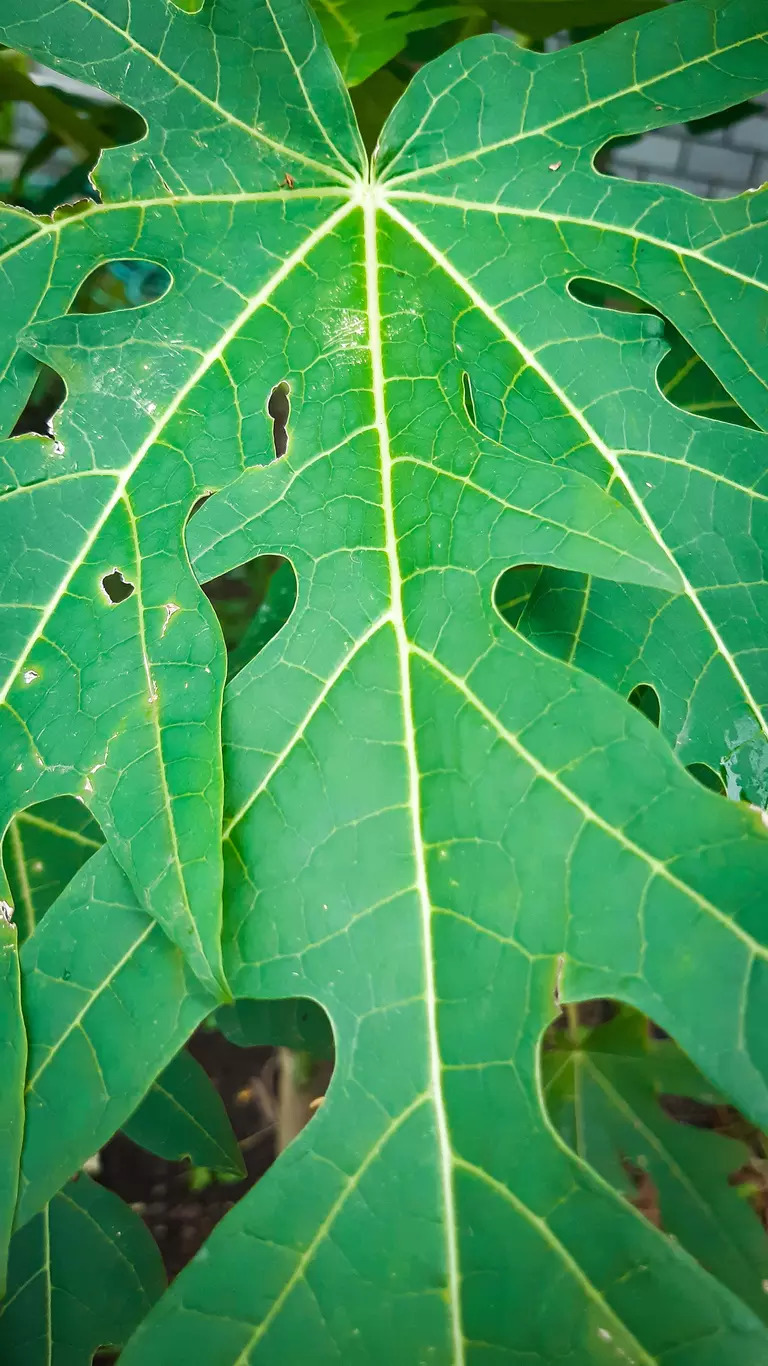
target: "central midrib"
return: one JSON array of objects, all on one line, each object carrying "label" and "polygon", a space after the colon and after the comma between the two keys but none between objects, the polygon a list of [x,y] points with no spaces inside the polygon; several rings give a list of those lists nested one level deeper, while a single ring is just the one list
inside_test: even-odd
[{"label": "central midrib", "polygon": [[432,933],[432,911],[428,887],[420,813],[420,784],[413,717],[409,662],[409,646],[402,608],[402,590],[394,515],[392,480],[393,464],[390,450],[383,364],[376,219],[377,207],[375,195],[368,193],[363,200],[367,305],[375,425],[378,436],[381,465],[385,544],[390,581],[392,622],[396,640],[403,713],[403,732],[408,771],[408,793],[416,883],[421,913],[431,1098],[434,1112],[444,1221],[445,1253],[454,1366],[464,1366],[465,1358],[460,1305],[460,1279],[456,1215],[453,1185],[453,1161],[445,1103],[442,1088],[442,1071],[437,1024],[437,1000]]}]

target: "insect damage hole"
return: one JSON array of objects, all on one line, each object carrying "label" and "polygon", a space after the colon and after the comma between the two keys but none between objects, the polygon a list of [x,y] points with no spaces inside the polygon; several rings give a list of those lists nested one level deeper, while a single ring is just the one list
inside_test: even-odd
[{"label": "insect damage hole", "polygon": [[102,577],[101,584],[102,590],[111,604],[116,605],[124,601],[134,593],[136,585],[125,579],[121,571],[116,568]]},{"label": "insect damage hole", "polygon": [[477,427],[476,411],[471,380],[469,374],[464,370],[461,375],[461,388],[463,403],[468,419],[473,426]]},{"label": "insect damage hole", "polygon": [[274,449],[276,458],[280,458],[286,453],[288,446],[288,423],[290,415],[290,387],[286,381],[282,381],[272,389],[267,406],[268,413],[272,420]]},{"label": "insect damage hole", "polygon": [[[45,364],[41,364],[36,378],[26,403],[15,423],[10,434],[14,438],[32,433],[46,437],[54,437],[53,419],[65,400],[67,392],[64,381],[58,373]],[[62,454],[61,450],[54,450],[55,455]]]},{"label": "insect damage hole", "polygon": [[643,683],[633,688],[628,697],[629,703],[644,715],[657,729],[660,725],[661,709],[660,699],[656,690],[651,684]]}]

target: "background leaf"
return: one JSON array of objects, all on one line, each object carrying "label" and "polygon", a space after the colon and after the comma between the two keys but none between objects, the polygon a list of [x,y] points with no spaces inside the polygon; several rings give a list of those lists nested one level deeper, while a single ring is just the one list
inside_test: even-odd
[{"label": "background leaf", "polygon": [[658,1204],[661,1227],[764,1319],[768,1319],[768,1298],[764,1288],[768,1270],[768,1251],[764,1229],[751,1209],[729,1184],[729,1178],[747,1160],[747,1149],[726,1137],[674,1121],[660,1103],[663,1095],[706,1097],[711,1105],[719,1100],[671,1040],[652,1039],[645,1020],[626,1010],[613,1021],[583,1033],[579,1040],[570,1042],[561,1035],[543,1056],[546,1098],[552,1118],[564,1139],[591,1167],[627,1196],[635,1194],[631,1171],[650,1179]]},{"label": "background leaf", "polygon": [[11,823],[6,835],[4,857],[21,943],[30,935],[45,912],[83,864],[103,843],[100,830],[84,805],[71,798],[57,798],[21,813]]},{"label": "background leaf", "polygon": [[200,1064],[186,1050],[182,1050],[154,1081],[139,1107],[122,1127],[124,1133],[136,1143],[166,1160],[180,1161],[187,1157],[194,1165],[206,1167],[229,1176],[241,1178],[245,1175],[245,1166],[237,1141],[220,1096]]},{"label": "background leaf", "polygon": [[159,1252],[141,1219],[123,1202],[82,1173],[63,1188],[45,1208],[12,1239],[7,1297],[0,1307],[0,1348],[5,1362],[28,1366],[89,1366],[98,1347],[121,1347],[164,1288],[165,1277]]},{"label": "background leaf", "polygon": [[484,13],[482,7],[467,0],[462,3],[422,6],[418,0],[367,0],[363,6],[356,0],[311,0],[322,26],[326,39],[347,85],[353,88],[382,67],[403,48],[409,35],[427,29],[433,29],[448,21]]},{"label": "background leaf", "polygon": [[537,38],[544,38],[562,29],[598,27],[615,24],[664,6],[668,0],[485,0],[485,6],[492,18],[526,35]]},{"label": "background leaf", "polygon": [[241,1047],[268,1045],[286,1047],[323,1059],[333,1057],[333,1037],[326,1014],[313,1001],[289,999],[274,1001],[241,1000],[220,1008],[215,1014],[216,1025],[230,1042]]}]

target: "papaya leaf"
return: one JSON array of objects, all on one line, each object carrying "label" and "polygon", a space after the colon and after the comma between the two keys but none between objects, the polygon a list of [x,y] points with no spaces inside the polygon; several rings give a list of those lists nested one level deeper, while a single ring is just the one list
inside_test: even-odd
[{"label": "papaya leaf", "polygon": [[103,848],[82,867],[24,945],[21,955],[23,1005],[29,1045],[26,1085],[26,1117],[17,1227],[43,1208],[67,1178],[132,1115],[149,1088],[210,1010],[211,999],[185,964],[183,956],[137,902],[127,878],[107,848]]},{"label": "papaya leaf", "polygon": [[[243,426],[252,459],[266,459],[256,434],[268,415],[233,389],[226,349],[238,336],[245,345],[249,320],[293,266],[298,272],[313,232],[325,236],[328,205],[343,217],[338,198],[360,156],[344,93],[330,85],[324,126],[306,95],[305,79],[326,84],[331,58],[319,49],[308,14],[298,14],[293,52],[274,44],[277,27],[265,5],[254,6],[241,35],[225,39],[227,91],[220,91],[210,21],[152,3],[146,11],[147,33],[121,38],[115,4],[99,14],[75,0],[42,25],[42,6],[27,11],[14,0],[1,16],[3,37],[47,60],[55,53],[70,74],[92,79],[110,52],[116,59],[111,89],[129,104],[172,100],[179,116],[175,134],[155,123],[140,148],[111,149],[96,177],[105,201],[78,216],[39,221],[12,210],[0,210],[1,257],[9,304],[4,321],[10,432],[31,377],[28,355],[14,358],[16,336],[24,330],[23,347],[63,375],[69,394],[52,442],[30,437],[0,443],[12,490],[0,503],[6,659],[0,739],[12,762],[0,813],[3,825],[21,807],[68,791],[84,797],[145,905],[187,953],[194,968],[214,990],[221,986],[221,775],[219,712],[226,660],[212,612],[191,574],[183,545],[184,525],[196,501],[244,468]],[[107,259],[151,259],[171,270],[175,284],[166,301],[106,320],[78,315],[60,318],[91,268]],[[246,255],[242,277],[227,282],[233,257],[213,259],[206,229],[201,257],[185,261],[183,243],[211,210],[250,238],[249,224],[274,216],[262,249]],[[202,63],[198,88],[172,67],[187,62],[189,33]],[[261,64],[257,84],[241,80],[245,57],[267,46],[273,55]],[[104,581],[116,568],[134,591],[119,604],[111,600]],[[285,184],[304,175],[313,188],[289,199]],[[211,404],[222,412],[213,449],[209,441]],[[180,208],[188,217],[180,236],[173,224]]]},{"label": "papaya leaf", "polygon": [[122,1127],[125,1134],[137,1144],[167,1160],[178,1161],[188,1158],[192,1163],[235,1178],[245,1177],[245,1165],[221,1098],[201,1065],[186,1050],[182,1050],[155,1080],[138,1108]]},{"label": "papaya leaf", "polygon": [[[678,72],[666,73],[663,49],[644,44],[641,88],[618,75],[631,59],[624,30],[611,30],[596,44],[568,49],[557,59],[564,107],[551,121],[541,111],[561,98],[542,78],[541,57],[521,52],[516,61],[519,130],[505,129],[501,102],[483,102],[484,147],[457,120],[453,133],[442,133],[440,88],[447,84],[453,102],[467,89],[470,110],[505,54],[488,52],[454,83],[455,56],[444,57],[401,103],[389,123],[389,198],[416,234],[478,300],[474,315],[499,363],[473,377],[475,417],[482,431],[508,445],[543,438],[529,407],[555,417],[581,413],[570,441],[563,439],[558,451],[579,464],[600,448],[615,492],[620,489],[683,572],[683,593],[668,594],[629,589],[586,575],[579,585],[557,573],[545,576],[541,590],[567,588],[568,606],[547,601],[543,629],[530,635],[627,694],[638,684],[651,682],[661,697],[662,725],[683,761],[727,767],[732,793],[764,806],[768,800],[768,729],[762,709],[768,683],[768,661],[761,623],[768,607],[759,553],[766,513],[764,438],[750,429],[728,434],[725,455],[720,426],[661,408],[648,389],[649,349],[637,343],[658,323],[569,301],[568,280],[583,276],[629,291],[667,317],[753,423],[768,425],[764,344],[766,281],[760,246],[768,195],[751,193],[718,204],[594,174],[592,161],[609,131],[642,132],[654,123],[672,122],[670,100],[684,119],[698,99],[708,109],[727,89],[736,100],[743,71],[764,61],[764,35],[742,42],[743,26],[756,11],[748,2],[724,7],[715,20],[711,5],[654,16],[689,58]],[[723,54],[720,78],[707,89],[708,59],[695,56],[695,43],[714,33],[713,43]],[[475,217],[484,219],[487,257],[478,271],[466,227]],[[597,93],[596,52],[607,68],[615,65],[617,89],[585,100],[584,86]],[[592,378],[613,369],[616,389],[601,395]],[[506,264],[512,256],[517,267],[516,291],[510,303]],[[546,303],[556,281],[560,297],[555,321]],[[542,402],[538,383],[547,374],[555,385]],[[509,393],[507,373],[526,374]],[[624,341],[620,368],[609,358]],[[440,154],[431,154],[439,130]],[[658,440],[662,422],[669,439]]]},{"label": "papaya leaf", "polygon": [[[289,621],[228,684],[222,727],[226,773],[224,964],[234,997],[314,999],[330,1018],[338,1051],[330,1095],[310,1126],[221,1224],[125,1349],[124,1366],[170,1366],[193,1359],[238,1363],[327,1362],[611,1361],[763,1364],[768,1331],[748,1308],[639,1216],[556,1136],[543,1104],[538,1042],[562,1002],[608,994],[653,1014],[702,1070],[760,1123],[768,1116],[765,1038],[768,841],[759,814],[722,801],[684,773],[662,735],[606,686],[510,630],[492,604],[495,584],[509,565],[542,564],[680,597],[716,661],[724,702],[759,728],[761,620],[755,601],[738,621],[719,592],[723,547],[734,532],[757,550],[760,515],[744,529],[741,502],[703,500],[682,534],[680,453],[702,470],[764,469],[764,436],[680,411],[662,398],[654,374],[663,349],[658,321],[590,310],[567,292],[577,274],[636,290],[678,327],[750,417],[765,400],[764,353],[746,301],[763,299],[758,199],[704,205],[672,189],[605,180],[591,162],[607,140],[741,101],[764,81],[764,21],[751,0],[683,3],[573,50],[540,57],[494,35],[473,39],[421,71],[392,113],[375,164],[366,170],[342,80],[299,0],[217,0],[194,16],[152,5],[129,15],[119,0],[71,0],[59,11],[13,0],[7,39],[108,88],[147,118],[145,142],[106,153],[99,173],[107,203],[58,225],[61,257],[136,251],[170,270],[175,289],[141,316],[45,320],[25,336],[71,386],[59,423],[118,438],[130,427],[113,399],[152,339],[152,387],[166,428],[188,399],[182,449],[189,462],[203,433],[213,494],[188,522],[187,547],[200,583],[267,553],[291,560],[298,600]],[[110,881],[129,861],[104,824],[110,846],[89,861],[101,895],[144,919],[120,958],[138,995],[158,996],[152,975],[135,971],[156,928]],[[86,953],[81,869],[68,942],[54,905],[26,948],[46,936],[51,961],[69,941]],[[25,1180],[50,1199],[50,1135],[30,1108]],[[291,396],[286,446],[275,460],[268,399],[283,384]],[[92,1088],[64,1127],[69,1155],[83,1144],[99,1104]],[[93,1013],[101,1052],[122,1058],[120,1026]],[[41,997],[46,961],[30,957],[42,1037],[54,1020]],[[100,1107],[122,1123],[127,1085],[116,1074]],[[214,453],[230,440],[239,454],[225,474]],[[86,984],[81,1009],[112,994]],[[188,363],[179,337],[199,347]],[[68,1076],[52,1057],[48,1079]]]},{"label": "papaya leaf", "polygon": [[27,1049],[20,997],[19,961],[16,928],[7,920],[4,906],[0,914],[0,1031],[2,1066],[2,1088],[0,1092],[0,1142],[2,1146],[2,1166],[0,1170],[0,1296],[4,1290],[9,1243],[16,1205],[24,1121],[24,1083]]},{"label": "papaya leaf", "polygon": [[159,1251],[141,1218],[115,1195],[81,1173],[55,1196],[49,1205],[12,1238],[7,1298],[0,1306],[0,1350],[4,1362],[28,1366],[89,1366],[98,1347],[120,1348],[162,1292],[166,1281]]},{"label": "papaya leaf", "polygon": [[674,1121],[662,1108],[661,1097],[666,1094],[698,1098],[706,1095],[711,1105],[721,1102],[672,1041],[651,1038],[645,1019],[626,1009],[616,1018],[569,1043],[562,1036],[543,1058],[545,1093],[550,1113],[565,1141],[594,1169],[629,1198],[634,1194],[633,1171],[650,1180],[655,1189],[662,1228],[745,1301],[762,1319],[768,1319],[768,1298],[763,1287],[768,1277],[768,1253],[764,1230],[755,1214],[727,1181],[748,1160],[748,1149],[728,1138]]},{"label": "papaya leaf", "polygon": [[71,798],[56,798],[19,814],[12,822],[6,835],[5,863],[15,911],[15,920],[21,943],[32,933],[43,914],[64,889],[81,866],[103,843],[101,832],[84,805]]}]

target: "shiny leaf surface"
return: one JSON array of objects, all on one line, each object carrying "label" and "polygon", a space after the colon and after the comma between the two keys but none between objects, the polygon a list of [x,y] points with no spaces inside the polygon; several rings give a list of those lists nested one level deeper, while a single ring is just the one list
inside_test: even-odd
[{"label": "shiny leaf surface", "polygon": [[[761,197],[703,204],[670,188],[606,180],[591,163],[607,140],[739,102],[764,82],[765,25],[752,0],[679,5],[580,47],[540,57],[494,35],[471,40],[421,71],[392,113],[374,167],[362,171],[363,156],[342,82],[300,0],[219,0],[192,16],[158,6],[127,14],[117,0],[72,0],[49,16],[15,0],[7,38],[110,88],[148,119],[146,142],[107,154],[99,171],[107,202],[57,226],[58,261],[137,253],[168,268],[174,289],[141,315],[51,319],[24,336],[71,386],[56,432],[133,430],[114,400],[150,364],[156,440],[209,471],[194,487],[219,489],[189,520],[186,547],[200,583],[266,554],[290,559],[298,585],[292,616],[228,684],[222,722],[226,782],[224,971],[235,998],[315,1000],[331,1021],[338,1054],[329,1096],[309,1127],[220,1226],[126,1348],[125,1366],[173,1366],[193,1358],[243,1366],[296,1362],[310,1345],[316,1363],[615,1362],[763,1366],[768,1331],[750,1310],[628,1206],[554,1134],[540,1091],[539,1039],[563,1001],[610,995],[653,1014],[708,1076],[761,1123],[768,1117],[765,1038],[768,842],[760,814],[723,801],[686,776],[664,737],[612,689],[510,629],[492,604],[495,584],[510,566],[542,565],[679,602],[683,636],[708,657],[713,736],[733,721],[764,738],[760,480],[766,465],[764,435],[678,410],[659,391],[660,323],[582,305],[567,288],[577,275],[633,291],[670,319],[754,422],[765,401]],[[65,1114],[65,1046],[88,1081],[77,1113],[55,1130],[70,1162],[91,1134],[121,1122],[204,1009],[161,930],[130,898],[136,870],[103,819],[109,848],[95,855],[29,940],[28,978],[37,1018],[25,1166],[27,1216],[61,1179],[49,1119]],[[111,985],[124,974],[132,1026],[162,1005],[174,1028],[153,1023],[127,1078]],[[5,267],[28,277],[54,228],[29,224]],[[88,962],[68,1024],[59,1019],[61,943],[72,975]],[[149,970],[149,939],[173,979],[164,993]],[[83,1042],[113,1066],[100,1093]],[[273,397],[290,398],[279,444]],[[97,909],[116,902],[107,947]]]}]

